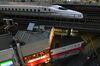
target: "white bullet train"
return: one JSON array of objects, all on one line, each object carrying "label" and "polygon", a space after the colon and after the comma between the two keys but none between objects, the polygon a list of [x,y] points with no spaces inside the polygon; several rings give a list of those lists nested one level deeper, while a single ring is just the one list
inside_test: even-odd
[{"label": "white bullet train", "polygon": [[11,5],[10,3],[10,5],[4,4],[5,5],[0,5],[0,9],[1,13],[6,14],[12,14],[17,15],[15,14],[20,15],[24,15],[31,16],[29,15],[34,16],[41,16],[52,17],[56,17],[54,16],[59,17],[69,18],[82,19],[83,18],[83,14],[80,12],[73,10],[64,8],[64,7],[58,5],[46,6],[31,5],[21,5],[15,4]]}]

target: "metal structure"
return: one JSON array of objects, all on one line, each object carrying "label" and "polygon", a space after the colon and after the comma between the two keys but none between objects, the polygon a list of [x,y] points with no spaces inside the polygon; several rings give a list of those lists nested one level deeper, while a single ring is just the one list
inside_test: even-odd
[{"label": "metal structure", "polygon": [[[17,57],[15,52],[13,48],[8,48],[10,49],[7,49],[0,51],[0,60],[1,58],[0,62],[0,66],[8,65],[8,66],[12,65],[17,66],[19,66]],[[6,61],[9,61],[9,63],[7,62],[6,64]],[[4,63],[3,64],[3,62],[4,62]]]}]

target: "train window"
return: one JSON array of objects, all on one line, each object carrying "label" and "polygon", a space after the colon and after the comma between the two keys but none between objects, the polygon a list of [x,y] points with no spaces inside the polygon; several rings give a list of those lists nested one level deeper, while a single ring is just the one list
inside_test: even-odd
[{"label": "train window", "polygon": [[38,12],[40,12],[40,9],[38,9]]},{"label": "train window", "polygon": [[25,11],[25,9],[22,10]]},{"label": "train window", "polygon": [[32,12],[32,9],[29,10]]},{"label": "train window", "polygon": [[19,10],[20,11],[21,11],[20,7]]},{"label": "train window", "polygon": [[34,12],[36,12],[36,9],[34,9]]},{"label": "train window", "polygon": [[28,9],[25,10],[28,11]]},{"label": "train window", "polygon": [[5,8],[5,12],[7,9],[8,8]]},{"label": "train window", "polygon": [[10,8],[7,9],[10,10]]},{"label": "train window", "polygon": [[58,9],[63,10],[67,10],[67,9],[63,7],[59,7]]},{"label": "train window", "polygon": [[46,11],[46,8],[43,9]]},{"label": "train window", "polygon": [[50,11],[50,9],[47,10]]},{"label": "train window", "polygon": [[13,7],[12,10],[14,10]]},{"label": "train window", "polygon": [[1,9],[4,10],[4,8]]},{"label": "train window", "polygon": [[17,8],[14,9],[17,11]]}]

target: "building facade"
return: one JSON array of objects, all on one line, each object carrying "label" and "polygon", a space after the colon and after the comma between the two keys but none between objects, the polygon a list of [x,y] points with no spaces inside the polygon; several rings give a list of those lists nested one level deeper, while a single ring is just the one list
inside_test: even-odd
[{"label": "building facade", "polygon": [[100,3],[100,0],[0,0],[0,2],[31,2],[38,3],[47,4],[48,3],[53,4],[51,3],[56,4],[62,3],[73,2],[87,2],[85,3],[91,2],[96,3]]}]

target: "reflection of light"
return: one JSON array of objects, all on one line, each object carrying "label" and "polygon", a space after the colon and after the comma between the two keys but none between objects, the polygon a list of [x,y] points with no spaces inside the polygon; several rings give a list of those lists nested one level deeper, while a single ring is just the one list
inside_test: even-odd
[{"label": "reflection of light", "polygon": [[33,66],[33,64],[30,65]]},{"label": "reflection of light", "polygon": [[48,55],[43,55],[45,56],[40,57],[30,60],[27,62],[29,64],[26,66],[34,66],[38,64],[44,63],[48,63],[50,59]]},{"label": "reflection of light", "polygon": [[23,58],[26,60],[27,58],[28,57]]},{"label": "reflection of light", "polygon": [[45,63],[48,63],[50,59],[51,58],[49,58],[45,60]]},{"label": "reflection of light", "polygon": [[37,55],[32,55],[35,57]]},{"label": "reflection of light", "polygon": [[48,62],[50,59],[51,58],[48,58]]},{"label": "reflection of light", "polygon": [[45,60],[45,63],[48,63],[49,61],[50,60]]},{"label": "reflection of light", "polygon": [[68,0],[66,1],[70,1],[72,0]]},{"label": "reflection of light", "polygon": [[28,63],[30,63],[36,61],[40,59],[46,58],[47,56],[48,55],[44,55],[44,56],[36,58],[36,59],[29,60]]}]

